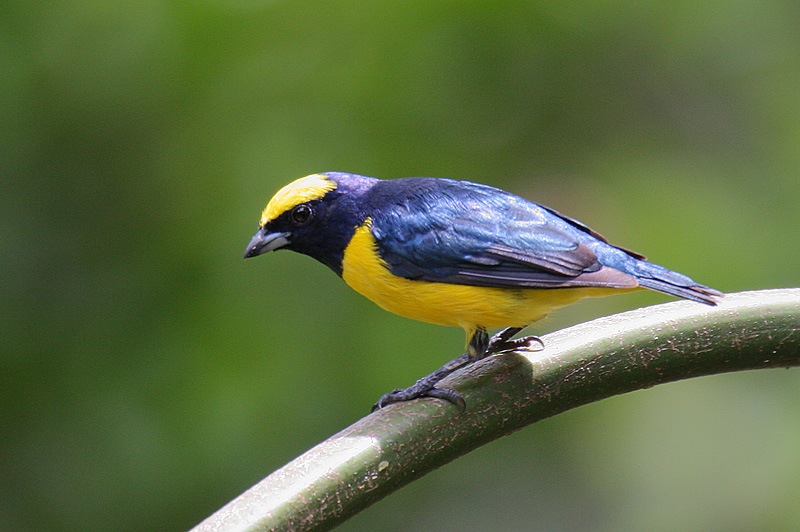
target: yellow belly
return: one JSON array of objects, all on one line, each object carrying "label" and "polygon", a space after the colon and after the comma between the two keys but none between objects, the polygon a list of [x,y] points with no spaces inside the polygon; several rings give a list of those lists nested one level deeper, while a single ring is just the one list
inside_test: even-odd
[{"label": "yellow belly", "polygon": [[438,325],[463,327],[469,334],[479,327],[490,329],[514,326],[526,326],[542,318],[551,311],[586,297],[602,296],[629,290],[602,288],[527,289],[483,287],[410,280],[392,275],[387,264],[378,256],[376,244],[371,234],[368,223],[358,228],[344,254],[342,266],[342,277],[349,286],[386,310],[402,316]]}]

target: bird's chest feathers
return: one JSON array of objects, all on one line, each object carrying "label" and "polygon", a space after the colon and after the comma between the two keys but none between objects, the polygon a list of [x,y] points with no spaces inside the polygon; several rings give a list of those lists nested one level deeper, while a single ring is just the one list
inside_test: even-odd
[{"label": "bird's chest feathers", "polygon": [[493,288],[411,280],[392,274],[387,263],[379,256],[377,244],[370,230],[370,219],[365,224],[357,228],[344,253],[342,264],[342,277],[349,286],[386,310],[402,316],[434,324],[472,329],[476,326],[497,327],[528,324],[542,317],[552,306],[536,300],[535,291]]},{"label": "bird's chest feathers", "polygon": [[342,262],[342,278],[352,288],[385,309],[399,314],[408,315],[400,311],[401,307],[412,305],[401,296],[405,284],[412,281],[392,275],[386,262],[380,257],[375,240],[370,231],[371,220],[368,219],[364,224],[356,229],[354,235],[345,249]]}]

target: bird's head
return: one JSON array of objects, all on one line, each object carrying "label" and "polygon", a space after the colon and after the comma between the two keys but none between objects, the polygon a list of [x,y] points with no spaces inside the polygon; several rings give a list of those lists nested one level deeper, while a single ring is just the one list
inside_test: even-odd
[{"label": "bird's head", "polygon": [[365,207],[359,199],[378,179],[339,172],[328,172],[306,176],[292,182],[278,191],[263,210],[259,223],[259,229],[248,244],[243,258],[253,257],[278,249],[288,249],[311,256],[341,275],[341,264],[344,250],[357,227],[367,218]]}]

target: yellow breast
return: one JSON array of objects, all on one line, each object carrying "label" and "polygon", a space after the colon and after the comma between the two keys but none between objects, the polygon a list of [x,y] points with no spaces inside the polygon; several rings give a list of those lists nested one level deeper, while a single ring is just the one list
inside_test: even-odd
[{"label": "yellow breast", "polygon": [[342,268],[342,277],[349,286],[386,310],[402,316],[438,325],[462,327],[469,333],[479,327],[490,329],[513,326],[526,326],[542,318],[551,311],[585,297],[605,295],[621,291],[617,289],[585,288],[547,289],[524,289],[483,287],[410,280],[391,274],[389,267],[377,253],[377,245],[370,231],[370,219],[365,224],[358,228],[344,253]]}]

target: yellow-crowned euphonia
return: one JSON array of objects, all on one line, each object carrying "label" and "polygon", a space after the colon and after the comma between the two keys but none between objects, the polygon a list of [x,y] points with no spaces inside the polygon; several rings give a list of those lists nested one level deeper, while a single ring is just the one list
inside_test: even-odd
[{"label": "yellow-crowned euphonia", "polygon": [[[437,382],[456,369],[488,355],[532,343],[536,338],[511,340],[514,335],[553,310],[583,298],[646,288],[711,305],[721,292],[695,282],[691,278],[647,261],[642,255],[612,245],[581,222],[497,188],[472,182],[438,178],[406,178],[386,180],[346,173],[328,172],[300,178],[278,191],[262,212],[259,229],[246,248],[245,259],[273,250],[288,249],[311,256],[335,271],[348,285],[383,308],[405,317],[435,324],[462,327],[467,335],[467,352],[411,386],[384,394],[374,406],[379,407],[424,396],[441,398],[463,406],[463,401],[456,391],[434,387]],[[486,329],[507,327],[490,339]]]}]

